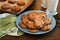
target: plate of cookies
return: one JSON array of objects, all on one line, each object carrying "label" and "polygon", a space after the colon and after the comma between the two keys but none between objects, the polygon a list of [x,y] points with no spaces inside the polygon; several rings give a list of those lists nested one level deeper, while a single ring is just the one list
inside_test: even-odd
[{"label": "plate of cookies", "polygon": [[7,12],[15,14],[18,14],[25,10],[33,1],[34,0],[0,0],[0,11],[3,12]]},{"label": "plate of cookies", "polygon": [[18,16],[16,22],[17,28],[22,31],[29,34],[37,34],[35,35],[39,34],[43,34],[47,33],[51,31],[55,28],[56,22],[55,18],[50,14],[49,13],[47,14],[46,12],[38,10],[30,10],[32,11],[27,11]]}]

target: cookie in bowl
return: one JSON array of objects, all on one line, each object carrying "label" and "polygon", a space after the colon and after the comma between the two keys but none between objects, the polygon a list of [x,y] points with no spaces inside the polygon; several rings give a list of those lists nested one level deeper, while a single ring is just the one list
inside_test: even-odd
[{"label": "cookie in bowl", "polygon": [[46,18],[46,12],[39,12],[38,15],[40,18]]},{"label": "cookie in bowl", "polygon": [[23,28],[27,28],[26,25],[22,22],[20,22],[19,25]]},{"label": "cookie in bowl", "polygon": [[[53,30],[55,28],[56,22],[55,18],[51,15],[49,14],[50,15],[45,14],[47,13],[39,10],[30,10],[32,11],[27,11],[19,15],[16,21],[17,28],[18,28],[22,31],[26,33],[35,35],[48,33],[49,32]],[[25,28],[24,28],[20,25],[18,24],[22,22],[22,16],[27,17],[29,21],[28,20],[26,24],[23,24],[27,27]],[[34,17],[34,18],[34,20],[30,20],[29,16],[28,15],[28,14],[32,15],[30,13],[33,12],[31,13],[36,12],[36,15],[34,14],[33,13],[34,16],[31,17]],[[48,21],[45,25],[44,18],[47,22]],[[28,16],[23,16],[26,15]],[[48,18],[49,18],[49,19],[45,19]],[[38,14],[39,14],[39,15],[38,16]],[[50,18],[51,18],[52,19],[50,19]],[[24,22],[25,22],[25,21],[24,20]],[[47,23],[48,23],[48,24],[47,25]],[[35,18],[34,15],[35,17],[36,16]]]},{"label": "cookie in bowl", "polygon": [[26,14],[21,16],[23,17],[21,18],[23,23],[26,25],[27,24],[29,20],[27,15]]},{"label": "cookie in bowl", "polygon": [[28,29],[30,30],[28,31],[33,33],[34,31],[34,33],[40,31],[36,29]]},{"label": "cookie in bowl", "polygon": [[28,21],[28,23],[26,24],[29,29],[35,29],[35,26],[33,21]]},{"label": "cookie in bowl", "polygon": [[51,18],[48,17],[43,20],[44,21],[44,25],[47,25],[51,23]]},{"label": "cookie in bowl", "polygon": [[37,12],[31,12],[28,14],[28,18],[31,20],[34,20],[36,18],[37,14]]},{"label": "cookie in bowl", "polygon": [[[25,14],[21,16],[22,20],[22,22],[27,26],[25,27],[22,23],[22,28],[24,28],[24,27],[28,29],[30,33],[31,32],[35,32],[42,31],[40,30],[46,31],[51,29],[50,22],[51,24],[51,19],[48,17],[47,17],[45,12],[30,12],[27,14]],[[21,22],[18,23],[20,24]],[[45,18],[45,19],[44,20],[44,18]],[[45,26],[45,24],[46,24],[46,25]],[[19,26],[20,26],[20,25],[19,25]]]},{"label": "cookie in bowl", "polygon": [[51,26],[49,25],[44,26],[41,30],[43,31],[46,31],[51,29]]}]

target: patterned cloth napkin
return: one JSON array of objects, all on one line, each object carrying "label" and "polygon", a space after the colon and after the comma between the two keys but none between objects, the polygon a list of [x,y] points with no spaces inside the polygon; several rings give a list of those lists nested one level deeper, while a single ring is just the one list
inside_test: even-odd
[{"label": "patterned cloth napkin", "polygon": [[19,36],[25,34],[19,30],[18,29],[16,26],[15,21],[16,23],[16,16],[11,15],[7,13],[3,13],[5,14],[0,14],[0,38],[8,34],[8,35],[15,36]]}]

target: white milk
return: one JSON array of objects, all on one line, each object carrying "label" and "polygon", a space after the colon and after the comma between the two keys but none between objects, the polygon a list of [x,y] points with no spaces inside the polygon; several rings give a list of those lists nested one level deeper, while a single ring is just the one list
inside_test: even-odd
[{"label": "white milk", "polygon": [[42,4],[45,9],[46,7],[48,12],[49,11],[52,15],[56,15],[57,13],[57,8],[59,0],[41,0],[43,1]]}]

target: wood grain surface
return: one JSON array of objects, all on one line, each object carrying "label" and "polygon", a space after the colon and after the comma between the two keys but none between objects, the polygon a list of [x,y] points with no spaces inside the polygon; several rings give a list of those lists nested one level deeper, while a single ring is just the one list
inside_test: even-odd
[{"label": "wood grain surface", "polygon": [[1,40],[60,40],[60,2],[59,0],[58,11],[58,15],[55,16],[55,17],[57,21],[57,23],[55,29],[48,33],[43,35],[33,35],[25,34],[19,37],[15,37],[6,35],[6,36],[0,39]]},{"label": "wood grain surface", "polygon": [[40,10],[41,8],[41,4],[42,0],[35,0],[34,4],[35,3],[36,4],[32,6],[34,7],[31,7],[31,9],[36,10]]}]

